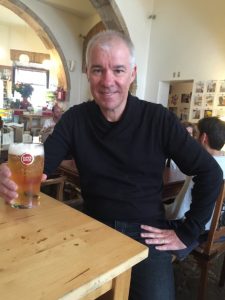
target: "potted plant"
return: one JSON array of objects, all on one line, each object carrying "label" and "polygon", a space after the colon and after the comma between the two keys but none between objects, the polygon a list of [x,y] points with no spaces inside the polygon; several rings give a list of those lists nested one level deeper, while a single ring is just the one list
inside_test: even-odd
[{"label": "potted plant", "polygon": [[21,96],[23,99],[21,102],[20,108],[25,109],[26,109],[30,106],[32,106],[28,99],[32,94],[33,92],[33,88],[31,84],[25,83],[15,83],[17,84],[13,85],[13,92],[15,91],[21,94]]},{"label": "potted plant", "polygon": [[16,83],[13,87],[13,92],[15,91],[21,94],[22,98],[27,98],[31,96],[33,92],[33,88],[31,84],[25,83]]}]

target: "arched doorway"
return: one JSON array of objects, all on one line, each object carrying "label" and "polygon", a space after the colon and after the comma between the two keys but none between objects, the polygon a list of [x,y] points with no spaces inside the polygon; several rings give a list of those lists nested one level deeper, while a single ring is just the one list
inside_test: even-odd
[{"label": "arched doorway", "polygon": [[[65,56],[60,45],[54,36],[51,30],[34,11],[19,0],[0,0],[0,5],[4,6],[9,9],[17,15],[27,23],[36,33],[45,46],[49,51],[52,58],[57,62],[58,68],[58,77],[59,85],[63,87],[68,93],[68,97],[69,97],[71,85],[69,71]],[[128,31],[122,16],[118,7],[114,0],[108,0],[104,1],[104,3],[100,5],[98,0],[90,0],[91,3],[96,10],[107,30],[108,29],[112,29],[120,31],[126,33],[128,36]]]}]

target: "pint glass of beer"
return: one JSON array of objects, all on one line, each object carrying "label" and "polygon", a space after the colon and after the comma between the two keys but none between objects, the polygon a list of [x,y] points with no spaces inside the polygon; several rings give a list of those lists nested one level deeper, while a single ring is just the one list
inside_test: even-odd
[{"label": "pint glass of beer", "polygon": [[43,144],[19,143],[14,143],[9,146],[8,157],[8,165],[10,169],[12,174],[11,179],[16,183],[18,187],[17,191],[18,197],[11,202],[11,206],[15,208],[30,208],[35,207],[39,205],[39,197],[41,180],[43,172],[44,162],[44,151]]}]

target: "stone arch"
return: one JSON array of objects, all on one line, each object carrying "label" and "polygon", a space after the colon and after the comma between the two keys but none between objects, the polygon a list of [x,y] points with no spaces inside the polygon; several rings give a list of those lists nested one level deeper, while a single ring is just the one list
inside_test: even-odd
[{"label": "stone arch", "polygon": [[60,87],[61,85],[65,90],[70,90],[70,80],[69,73],[65,57],[62,51],[60,46],[54,36],[50,29],[40,18],[37,14],[36,14],[28,7],[19,0],[0,0],[0,5],[4,6],[13,12],[26,22],[36,33],[50,53],[51,57],[53,57],[57,62],[59,67],[58,78]]},{"label": "stone arch", "polygon": [[[0,0],[0,5],[4,6],[12,11],[22,19],[34,30],[45,46],[49,50],[52,57],[58,62],[59,68],[59,75],[58,73],[59,84],[67,90],[69,95],[70,88],[71,86],[68,66],[67,65],[66,59],[60,46],[50,29],[41,19],[37,14],[27,6],[19,0]],[[89,0],[92,4],[96,10],[100,17],[106,29],[112,29],[117,30],[129,35],[126,25],[118,7],[115,0]]]},{"label": "stone arch", "polygon": [[102,21],[101,21],[98,23],[93,27],[90,30],[84,38],[83,43],[82,60],[82,72],[85,73],[86,71],[86,61],[85,63],[86,51],[87,45],[89,41],[93,36],[101,31],[107,30],[106,29],[106,28]]}]

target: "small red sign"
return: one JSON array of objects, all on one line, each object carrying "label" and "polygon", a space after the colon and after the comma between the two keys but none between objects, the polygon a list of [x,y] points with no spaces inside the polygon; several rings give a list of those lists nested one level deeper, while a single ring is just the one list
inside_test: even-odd
[{"label": "small red sign", "polygon": [[22,164],[27,165],[29,165],[33,163],[34,158],[31,154],[27,153],[25,153],[21,155],[21,160]]}]

